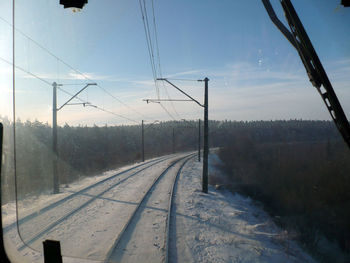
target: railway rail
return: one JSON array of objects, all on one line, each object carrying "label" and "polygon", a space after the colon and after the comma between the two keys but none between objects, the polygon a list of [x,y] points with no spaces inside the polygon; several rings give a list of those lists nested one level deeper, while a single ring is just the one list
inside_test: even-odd
[{"label": "railway rail", "polygon": [[[153,195],[158,196],[159,192],[163,196],[162,201],[167,205],[161,208],[153,207],[151,208],[163,213],[161,225],[160,244],[158,248],[160,256],[159,262],[168,262],[170,228],[174,191],[177,180],[184,166],[196,154],[173,155],[159,158],[134,166],[70,194],[55,202],[23,217],[3,229],[8,232],[18,226],[21,240],[16,249],[25,253],[24,249],[28,248],[37,251],[41,251],[42,241],[48,239],[60,240],[63,247],[63,255],[79,257],[79,253],[72,255],[70,249],[78,240],[83,241],[83,245],[87,252],[93,246],[79,235],[88,229],[89,225],[93,226],[94,222],[90,221],[89,217],[100,218],[100,223],[105,221],[103,214],[111,212],[115,214],[107,220],[109,226],[105,227],[109,233],[106,238],[101,234],[97,232],[102,243],[94,247],[99,250],[97,254],[88,254],[87,258],[95,260],[102,260],[114,262],[115,254],[122,242],[127,243],[126,238],[133,228],[131,222],[138,219],[134,219],[150,207],[147,203],[151,200]],[[129,193],[135,191],[135,196]],[[152,233],[145,233],[145,235],[152,235]],[[80,256],[87,255],[81,252]],[[67,234],[72,228],[72,233]],[[69,234],[74,240],[70,240]],[[142,250],[138,256],[142,256]],[[153,220],[151,215],[149,221]],[[92,232],[97,230],[93,228]]]},{"label": "railway rail", "polygon": [[183,168],[185,165],[191,158],[188,158],[183,162],[181,166],[177,172],[175,177],[174,178],[169,192],[170,196],[168,208],[168,212],[166,226],[166,230],[165,251],[165,263],[168,263],[170,258],[168,257],[170,256],[169,253],[171,230],[171,226],[172,220],[171,221],[173,211],[173,207],[175,194],[175,191],[178,179],[181,173]]},{"label": "railway rail", "polygon": [[[138,259],[134,257],[127,259],[126,252],[130,252],[135,257],[135,251],[129,250],[127,247],[130,242],[140,242],[151,247],[155,246],[157,251],[161,254],[156,258],[163,262],[168,262],[169,256],[170,224],[174,193],[174,189],[177,179],[186,163],[195,156],[195,154],[191,154],[176,160],[172,163],[157,176],[144,194],[142,198],[137,205],[121,231],[116,238],[109,250],[104,261],[107,262],[113,262],[128,261],[133,262],[142,260],[156,262],[154,258],[150,259],[146,259],[147,255],[142,253],[142,248],[136,252]],[[158,223],[164,225],[163,234],[163,246],[153,243],[145,241],[144,236],[148,239],[162,240],[157,236],[150,231],[149,227],[151,226],[150,222],[156,221],[154,217],[159,216],[163,217],[164,213],[167,215],[161,221],[153,223],[153,225]],[[165,208],[152,206],[151,200],[153,195],[159,198],[165,197],[166,194],[168,197],[168,203]],[[148,214],[146,210],[147,208],[152,209],[159,213],[156,215]],[[175,174],[172,178],[170,171],[174,169],[179,163],[180,165]],[[137,231],[136,238],[141,240],[139,241],[132,240],[133,231]],[[146,225],[143,221],[148,220],[141,217],[147,217],[147,216],[151,218]],[[169,175],[170,182],[166,182],[164,181],[167,175]],[[168,184],[168,188],[159,185],[163,182],[163,184]],[[145,234],[141,233],[136,228],[140,228],[142,232],[146,232]],[[134,243],[133,247],[138,247]],[[151,249],[146,252],[150,253]]]},{"label": "railway rail", "polygon": [[[159,158],[137,165],[100,181],[84,188],[65,197],[33,213],[29,214],[4,228],[4,233],[18,226],[20,235],[24,243],[17,249],[22,250],[37,240],[51,229],[70,217],[113,188],[145,170],[173,157],[171,156]],[[44,225],[32,224],[41,217],[41,222],[47,222]],[[57,209],[60,209],[61,213],[55,213],[59,216],[51,214]],[[23,229],[32,231],[32,233],[23,234]],[[95,193],[87,194],[90,192],[94,192]],[[82,196],[86,197],[82,200]],[[27,227],[24,225],[31,225]]]}]

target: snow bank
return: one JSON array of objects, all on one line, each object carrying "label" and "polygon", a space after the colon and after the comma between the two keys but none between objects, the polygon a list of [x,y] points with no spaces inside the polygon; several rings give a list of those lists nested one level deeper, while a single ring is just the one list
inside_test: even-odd
[{"label": "snow bank", "polygon": [[[233,194],[226,190],[218,190],[209,185],[209,194],[201,193],[201,177],[202,163],[193,161],[187,164],[181,175],[177,189],[176,202],[176,240],[176,246],[171,253],[173,262],[316,262],[293,241],[289,239],[288,233],[277,227],[269,216],[250,199],[237,194]],[[212,164],[209,169],[210,173],[220,173]],[[211,156],[209,163],[217,162],[217,157]]]}]

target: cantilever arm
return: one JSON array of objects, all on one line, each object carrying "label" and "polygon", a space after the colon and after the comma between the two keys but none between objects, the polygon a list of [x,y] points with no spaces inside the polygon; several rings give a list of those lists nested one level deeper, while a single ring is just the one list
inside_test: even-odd
[{"label": "cantilever arm", "polygon": [[169,81],[167,80],[169,79],[163,78],[159,78],[156,80],[161,80],[165,81],[175,88],[186,96],[199,105],[199,106],[203,107],[205,106],[192,97],[185,92],[183,91],[175,85]]},{"label": "cantilever arm", "polygon": [[78,95],[89,86],[92,85],[98,85],[95,83],[88,83],[88,85],[87,83],[85,87],[84,87],[74,95],[60,107],[56,110],[58,111],[64,107],[66,105]]}]

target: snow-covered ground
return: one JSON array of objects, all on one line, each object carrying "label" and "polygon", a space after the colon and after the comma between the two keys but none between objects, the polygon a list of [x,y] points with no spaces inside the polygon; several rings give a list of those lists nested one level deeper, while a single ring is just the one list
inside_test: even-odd
[{"label": "snow-covered ground", "polygon": [[[128,215],[128,210],[123,210],[113,217],[113,210],[121,203],[129,203],[132,207],[142,193],[142,187],[147,187],[153,177],[159,174],[176,156],[166,156],[167,159],[152,167],[147,169],[147,173],[141,173],[126,180],[122,187],[115,187],[114,191],[110,191],[106,193],[97,200],[93,202],[61,224],[57,226],[35,242],[28,247],[23,248],[23,240],[32,235],[27,233],[35,229],[43,229],[58,218],[64,215],[68,208],[70,200],[50,211],[48,219],[42,220],[41,216],[47,216],[47,212],[30,221],[19,225],[20,235],[15,227],[5,232],[4,236],[5,246],[11,257],[14,262],[43,262],[41,241],[47,239],[61,240],[65,238],[65,242],[61,242],[62,254],[69,255],[77,258],[65,258],[65,262],[76,261],[81,263],[81,257],[98,258],[104,258],[96,253],[99,247],[108,251],[108,245],[101,244],[101,239],[108,242],[109,239],[113,241],[115,231],[107,231],[109,226],[115,225],[117,229],[123,226],[119,221]],[[55,195],[44,195],[20,201],[18,211],[20,219],[29,214],[38,212],[43,208],[71,194],[123,171],[139,165],[140,164],[134,164],[93,177],[88,178],[70,185],[70,187],[61,189],[62,193]],[[16,218],[16,208],[15,203],[10,203],[2,206],[3,210],[3,222],[5,228],[13,223]],[[74,198],[73,201],[80,203],[94,196],[88,192]],[[126,178],[131,173],[126,173],[116,178],[117,182]],[[120,197],[116,200],[111,200],[117,192]],[[128,192],[125,191],[127,184],[132,186]],[[109,180],[107,183],[112,184]]]},{"label": "snow-covered ground", "polygon": [[[95,176],[83,177],[81,179],[69,184],[69,186],[61,185],[59,194],[43,194],[39,196],[35,196],[29,197],[23,200],[19,200],[17,204],[18,206],[18,213],[19,219],[34,212],[36,212],[50,204],[51,204],[69,195],[73,192],[76,192],[89,186],[93,184],[97,183],[114,175],[141,164],[140,162],[132,164],[120,168],[107,171],[102,173]],[[3,214],[2,219],[3,227],[6,227],[13,223],[16,219],[16,202],[11,202],[6,204],[2,205],[2,212]],[[146,161],[151,162],[158,159],[158,157]]]},{"label": "snow-covered ground", "polygon": [[[288,234],[278,227],[274,223],[267,213],[255,205],[253,201],[238,194],[233,194],[226,190],[216,190],[214,186],[209,186],[209,194],[201,193],[201,173],[202,163],[194,161],[187,164],[181,175],[177,189],[176,202],[176,246],[171,245],[173,262],[316,262],[294,242],[288,239]],[[221,174],[212,164],[217,160],[217,156],[212,155],[209,161],[209,174]]]},{"label": "snow-covered ground", "polygon": [[[170,262],[315,262],[295,242],[288,239],[288,235],[274,224],[271,218],[248,198],[209,186],[209,193],[204,195],[201,191],[201,180],[202,164],[194,158],[185,165],[180,177],[176,189],[174,216],[172,220],[170,242]],[[123,227],[123,223],[135,207],[146,188],[150,186],[154,178],[167,167],[171,160],[160,163],[140,174],[127,180],[120,186],[104,195],[73,216],[63,224],[55,227],[47,234],[47,238],[54,238],[60,237],[66,241],[61,244],[64,253],[78,258],[64,257],[64,262],[97,262],[109,248],[111,241]],[[27,247],[19,252],[15,252],[22,242],[17,233],[16,228],[5,233],[6,249],[16,256],[17,262],[44,262],[40,250],[41,242],[34,242],[32,246],[35,250]],[[33,202],[21,202],[22,214],[26,214],[53,201],[112,175],[126,168],[116,171],[112,171],[101,176],[93,177],[70,186],[64,194],[52,196],[43,196],[37,199],[34,207]],[[15,218],[14,204],[7,204],[3,213],[5,225],[9,225]],[[209,170],[210,174],[219,173],[212,164]],[[164,192],[169,192],[169,185],[164,182],[158,186],[164,185]],[[214,154],[210,159],[210,164],[217,159]],[[159,223],[159,218],[154,218],[154,223]],[[164,199],[159,192],[158,199]],[[80,198],[87,198],[87,194]],[[156,201],[149,200],[157,205]],[[80,257],[90,258],[84,260]]]}]

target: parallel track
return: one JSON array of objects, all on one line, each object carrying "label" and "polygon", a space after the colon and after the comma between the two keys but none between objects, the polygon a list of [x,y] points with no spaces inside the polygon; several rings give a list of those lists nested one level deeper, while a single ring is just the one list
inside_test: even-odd
[{"label": "parallel track", "polygon": [[[28,239],[26,238],[22,245],[19,248],[20,251],[37,240],[46,233],[54,227],[58,225],[68,218],[76,213],[97,199],[101,196],[120,184],[137,174],[157,164],[172,157],[168,157],[164,158],[161,158],[147,162],[128,169],[98,182],[82,189],[60,200],[53,203],[48,206],[41,209],[37,212],[30,214],[23,218],[18,221],[19,225],[30,221],[45,213],[70,200],[79,195],[83,195],[89,190],[108,182],[117,177],[132,171],[137,170],[124,178],[109,186],[105,189],[97,194],[87,201],[81,204],[67,213],[58,218],[59,219],[54,220],[48,225],[33,235]],[[16,222],[4,228],[4,232],[8,231],[13,227],[17,226],[17,222]],[[141,167],[142,169],[136,170]]]},{"label": "parallel track", "polygon": [[182,170],[183,166],[196,154],[191,154],[177,160],[172,163],[156,178],[154,180],[150,187],[147,190],[142,198],[139,202],[121,231],[117,237],[115,241],[109,249],[104,262],[110,262],[113,253],[118,247],[125,236],[127,231],[131,230],[131,222],[134,220],[137,213],[140,212],[142,207],[144,208],[144,204],[145,204],[162,177],[163,177],[167,174],[169,170],[177,164],[185,159],[185,160],[181,165],[176,174],[171,184],[169,191],[169,203],[168,207],[166,223],[165,222],[166,227],[164,232],[165,234],[165,249],[164,262],[168,262],[168,253],[170,225],[170,220],[172,208],[173,201],[174,189],[178,177]]},{"label": "parallel track", "polygon": [[82,194],[88,190],[109,180],[128,172],[150,163],[166,159],[164,158],[159,158],[155,160],[154,160],[144,163],[138,165],[130,168],[98,182],[80,190],[51,204],[41,209],[40,210],[30,214],[3,228],[4,233],[15,227],[19,224],[25,223],[26,222],[36,217],[41,214],[46,212],[54,208],[72,198],[78,195]]}]

